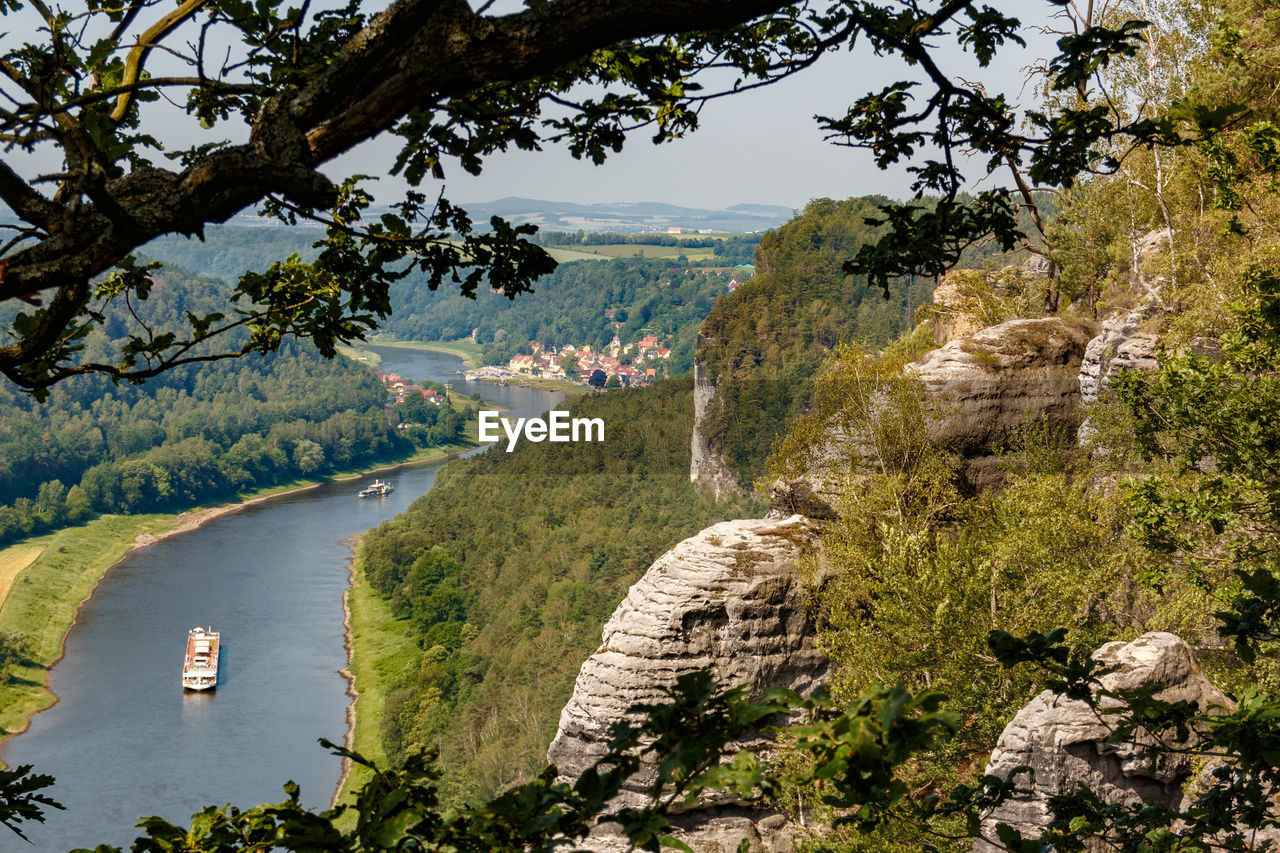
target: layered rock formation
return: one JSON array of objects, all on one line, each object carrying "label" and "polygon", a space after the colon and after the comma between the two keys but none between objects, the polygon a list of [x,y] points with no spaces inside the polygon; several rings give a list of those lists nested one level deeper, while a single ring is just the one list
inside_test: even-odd
[{"label": "layered rock formation", "polygon": [[[1114,312],[1102,321],[1100,333],[1088,343],[1080,370],[1079,379],[1083,404],[1095,401],[1118,372],[1131,369],[1150,370],[1157,366],[1155,353],[1161,339],[1153,321],[1168,311],[1161,297],[1163,278],[1144,275],[1143,267],[1155,253],[1165,249],[1170,238],[1168,228],[1147,233],[1133,244],[1133,272],[1129,287],[1137,303],[1131,308]],[[1093,433],[1091,425],[1086,421],[1081,424],[1078,436],[1080,443],[1087,441]]]},{"label": "layered rock formation", "polygon": [[[1157,285],[1144,292],[1135,308],[1115,313],[1103,320],[1100,333],[1088,342],[1079,375],[1082,403],[1094,402],[1121,370],[1154,370],[1157,366],[1156,351],[1160,343],[1160,335],[1153,327],[1152,321],[1166,310],[1160,298]],[[1078,441],[1083,444],[1089,440],[1095,431],[1088,420],[1081,423],[1078,434]]]},{"label": "layered rock formation", "polygon": [[922,362],[907,368],[923,382],[930,395],[942,403],[945,414],[934,430],[936,441],[957,451],[964,460],[963,477],[976,489],[999,482],[997,452],[1006,447],[1014,430],[1032,419],[1043,418],[1053,427],[1075,430],[1080,421],[1079,370],[1092,327],[1059,317],[1010,320],[949,343],[928,354]]},{"label": "layered rock formation", "polygon": [[[985,328],[931,351],[922,361],[905,368],[925,385],[933,421],[921,425],[934,441],[957,452],[962,457],[962,475],[970,488],[985,488],[1001,481],[998,453],[1007,447],[1016,428],[1034,419],[1044,418],[1052,428],[1075,432],[1080,422],[1079,368],[1093,327],[1085,322],[1051,317],[1036,319],[1016,319]],[[817,518],[834,517],[837,497],[850,476],[856,476],[860,455],[860,438],[832,425],[825,445],[807,450],[804,470],[773,486],[772,505]]]},{"label": "layered rock formation", "polygon": [[[1034,838],[1051,818],[1048,798],[1073,791],[1082,783],[1108,802],[1124,804],[1156,803],[1178,808],[1184,801],[1183,787],[1193,774],[1193,759],[1187,755],[1165,752],[1155,761],[1139,743],[1108,743],[1111,730],[1087,704],[1045,691],[1020,711],[1002,733],[985,773],[1004,778],[1017,766],[1031,767],[1033,777],[1019,776],[1019,784],[1031,793],[1004,803],[983,820],[980,838],[974,843],[974,853],[994,853],[1005,849],[985,839],[995,839],[995,825],[1004,823]],[[1171,702],[1182,700],[1195,702],[1203,711],[1214,705],[1226,706],[1229,700],[1200,671],[1187,644],[1173,634],[1151,632],[1130,643],[1110,642],[1096,651],[1093,658],[1120,668],[1100,680],[1107,691],[1153,689],[1155,698]],[[1103,699],[1101,708],[1116,706],[1115,700]],[[1099,844],[1097,851],[1112,849]]]},{"label": "layered rock formation", "polygon": [[[662,689],[684,673],[709,668],[724,685],[785,686],[803,693],[811,692],[827,675],[830,663],[817,648],[806,608],[806,582],[796,564],[814,542],[808,523],[797,516],[782,520],[735,520],[714,525],[666,552],[631,589],[604,628],[601,647],[583,665],[547,756],[565,778],[574,779],[606,751],[609,726],[635,704],[662,701]],[[734,850],[744,837],[755,849],[786,850],[784,822],[724,800],[684,812],[676,819],[688,841],[699,851]],[[646,774],[642,773],[620,796],[621,805],[642,802]],[[604,834],[588,842],[592,850],[619,850],[620,840]]]}]

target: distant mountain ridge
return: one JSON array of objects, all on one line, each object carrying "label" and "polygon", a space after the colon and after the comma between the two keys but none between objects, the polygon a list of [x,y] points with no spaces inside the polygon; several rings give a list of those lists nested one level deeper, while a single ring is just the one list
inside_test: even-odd
[{"label": "distant mountain ridge", "polygon": [[613,202],[586,204],[508,197],[489,202],[470,202],[462,205],[476,221],[482,221],[496,215],[515,223],[532,223],[545,230],[596,231],[665,231],[670,228],[742,233],[766,230],[778,227],[793,217],[796,212],[793,208],[775,205],[741,204],[722,210],[691,208],[660,202]]}]

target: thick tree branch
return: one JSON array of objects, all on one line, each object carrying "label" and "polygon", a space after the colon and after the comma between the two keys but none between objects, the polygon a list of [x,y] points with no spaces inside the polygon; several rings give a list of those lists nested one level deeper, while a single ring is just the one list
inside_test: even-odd
[{"label": "thick tree branch", "polygon": [[[144,32],[130,51],[126,59],[122,82],[125,87],[129,87],[138,81],[144,69],[146,60],[155,46],[177,27],[197,12],[207,0],[187,0],[183,4],[163,17]],[[133,89],[129,88],[118,97],[111,115],[113,121],[119,122],[126,116],[133,97]]]},{"label": "thick tree branch", "polygon": [[[550,71],[617,41],[736,24],[787,6],[778,0],[623,0],[603,4],[594,0],[560,0],[519,14],[496,18],[481,18],[459,0],[400,0],[353,37],[325,71],[300,91],[267,104],[254,127],[250,143],[217,151],[180,174],[156,168],[138,169],[106,186],[119,211],[107,211],[98,203],[74,212],[59,233],[13,255],[0,286],[0,299],[7,299],[97,276],[140,244],[164,233],[199,234],[206,223],[222,221],[274,192],[308,206],[322,206],[332,199],[333,188],[315,167],[389,128],[412,107],[435,98],[459,95],[488,85],[525,79]],[[189,0],[174,14],[190,9],[197,0]],[[0,368],[8,360],[0,349]]]},{"label": "thick tree branch", "polygon": [[361,35],[353,39],[326,71],[296,96],[266,112],[269,121],[282,111],[306,134],[316,163],[324,162],[391,126],[412,107],[486,86],[526,80],[546,73],[618,41],[730,26],[787,7],[787,3],[770,0],[632,0],[604,3],[593,0],[559,0],[514,15],[492,18],[477,16],[462,0],[402,0],[377,17]]}]

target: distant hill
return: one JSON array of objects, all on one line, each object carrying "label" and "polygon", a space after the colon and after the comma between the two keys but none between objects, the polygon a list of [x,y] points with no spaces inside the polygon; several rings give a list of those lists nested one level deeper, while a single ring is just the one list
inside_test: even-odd
[{"label": "distant hill", "polygon": [[772,229],[781,225],[793,217],[796,211],[790,207],[752,204],[739,204],[724,210],[689,208],[657,202],[579,204],[509,197],[490,202],[473,202],[462,205],[476,221],[483,221],[496,214],[513,223],[528,222],[547,229],[564,230],[640,232],[648,230],[665,232],[668,228],[743,233]]},{"label": "distant hill", "polygon": [[[649,232],[665,234],[670,227],[692,232],[707,230],[740,234],[766,231],[783,225],[797,213],[788,206],[741,204],[722,210],[694,209],[658,202],[581,204],[509,197],[490,202],[463,205],[480,228],[495,214],[515,224],[529,222],[545,231],[642,233]],[[319,252],[311,245],[324,236],[321,229],[314,227],[289,228],[251,213],[235,216],[228,225],[212,225],[205,229],[204,240],[169,234],[141,247],[140,254],[215,277],[233,281],[249,269],[261,270],[296,251],[307,261]],[[374,218],[385,209],[374,208],[369,215]]]}]

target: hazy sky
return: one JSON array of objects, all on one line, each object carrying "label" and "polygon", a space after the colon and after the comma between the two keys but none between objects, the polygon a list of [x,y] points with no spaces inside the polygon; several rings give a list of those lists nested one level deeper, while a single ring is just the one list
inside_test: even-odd
[{"label": "hazy sky", "polygon": [[[815,114],[839,115],[861,94],[912,74],[901,64],[863,49],[828,57],[810,69],[776,85],[711,102],[702,113],[701,129],[685,139],[655,147],[642,131],[602,166],[575,160],[562,148],[536,153],[516,152],[489,159],[481,176],[472,177],[455,165],[447,170],[446,196],[456,202],[480,202],[511,196],[583,203],[618,201],[659,201],[694,207],[721,208],[740,203],[773,204],[799,208],[814,197],[840,198],[877,192],[901,198],[908,194],[909,178],[902,170],[879,172],[867,152],[827,144],[813,118]],[[1029,104],[1033,86],[1023,90],[1024,67],[1050,53],[1053,41],[1029,28],[1027,51],[1007,50],[990,69],[978,70],[971,57],[954,50],[948,52],[950,71]],[[336,162],[341,169],[373,173],[394,156],[394,142],[380,139]],[[1027,11],[1048,9],[1047,4],[1029,3]],[[383,178],[384,190],[397,184]],[[972,179],[981,177],[975,163]]]},{"label": "hazy sky", "polygon": [[[562,146],[538,153],[516,152],[488,159],[482,176],[470,177],[455,163],[447,163],[446,197],[455,202],[485,202],[508,196],[583,203],[659,201],[693,207],[724,208],[741,202],[801,207],[813,197],[840,197],[876,193],[904,198],[909,192],[909,178],[901,169],[880,173],[866,152],[825,143],[813,115],[841,115],[859,95],[913,75],[902,63],[875,56],[863,45],[857,51],[828,56],[814,66],[778,84],[711,102],[702,113],[701,129],[685,139],[655,147],[643,131],[634,135],[623,151],[599,166],[573,159]],[[1052,52],[1052,40],[1027,26],[1028,49],[1006,48],[993,67],[979,70],[971,57],[952,46],[944,56],[945,71],[966,80],[977,80],[1027,105],[1032,99],[1032,86],[1024,92],[1025,67]],[[203,134],[181,110],[161,103],[149,106],[147,129],[176,149],[217,137],[239,141],[247,132],[233,122]],[[326,170],[334,179],[355,173],[384,174],[397,151],[396,138],[384,135],[332,163]],[[17,157],[11,165],[27,176],[57,170],[61,157],[44,150],[25,161]],[[1019,15],[1036,15],[1028,24],[1045,23],[1052,6],[1044,0],[999,3]],[[380,200],[391,201],[404,186],[399,180],[383,177],[374,188]],[[31,37],[17,20],[15,29],[0,36],[0,45]],[[422,191],[435,195],[440,185],[423,184]],[[523,0],[500,0],[517,9]],[[160,56],[156,70],[173,61]],[[971,179],[982,177],[976,164]]]}]

